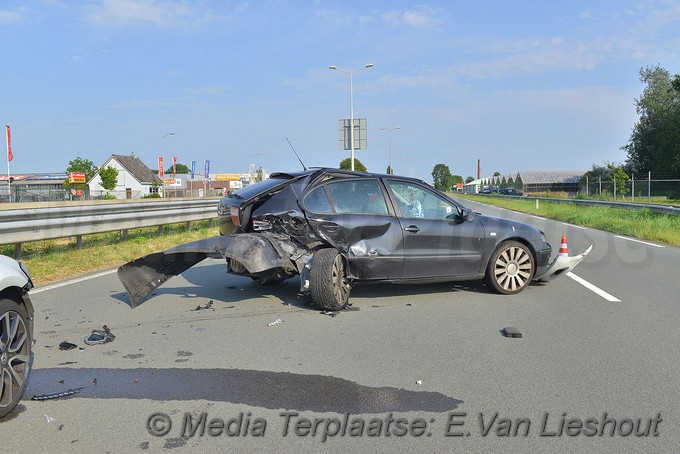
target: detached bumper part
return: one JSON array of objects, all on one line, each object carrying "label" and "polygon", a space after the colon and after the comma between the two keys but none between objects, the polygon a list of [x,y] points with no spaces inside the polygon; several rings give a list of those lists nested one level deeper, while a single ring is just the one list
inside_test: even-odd
[{"label": "detached bumper part", "polygon": [[215,258],[220,259],[229,258],[240,261],[250,273],[257,273],[276,268],[289,269],[295,269],[295,265],[285,253],[277,248],[274,239],[270,240],[263,234],[237,234],[225,236],[217,236],[184,244],[162,252],[150,254],[132,261],[120,267],[117,272],[119,279],[128,293],[132,309],[140,304],[160,286],[172,277],[178,275],[207,258]]},{"label": "detached bumper part", "polygon": [[552,280],[567,273],[577,266],[593,248],[591,244],[584,252],[576,256],[558,255],[550,266],[542,274],[535,276],[533,280],[545,282]]}]

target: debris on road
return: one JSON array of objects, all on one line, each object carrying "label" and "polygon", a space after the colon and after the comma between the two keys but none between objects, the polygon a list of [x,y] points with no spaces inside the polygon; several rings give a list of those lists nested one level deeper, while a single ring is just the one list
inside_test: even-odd
[{"label": "debris on road", "polygon": [[93,330],[92,333],[84,338],[84,342],[88,345],[104,344],[113,341],[115,337],[107,326],[103,324],[103,330]]},{"label": "debris on road", "polygon": [[521,333],[517,328],[513,327],[506,327],[502,330],[502,334],[504,337],[513,338],[521,338],[523,337]]},{"label": "debris on road", "polygon": [[276,320],[271,322],[266,325],[269,327],[271,327],[278,324],[283,323],[283,321],[282,319],[278,319]]},{"label": "debris on road", "polygon": [[199,305],[194,309],[191,311],[197,311],[211,309],[215,310],[212,308],[213,302],[213,300],[209,300],[204,306]]},{"label": "debris on road", "polygon": [[333,311],[323,310],[325,311],[321,311],[320,314],[325,315],[332,317],[334,317],[338,315],[338,313],[337,311]]},{"label": "debris on road", "polygon": [[[70,389],[69,390],[57,393],[41,395],[32,396],[31,400],[35,400],[40,401],[47,400],[64,397],[70,396],[78,393],[84,388],[80,388]],[[48,419],[48,423],[50,422]]]},{"label": "debris on road", "polygon": [[77,345],[69,342],[68,341],[64,341],[59,344],[59,349],[65,351],[71,350],[77,348]]},{"label": "debris on road", "polygon": [[422,385],[422,380],[419,380],[415,383],[418,385]]}]

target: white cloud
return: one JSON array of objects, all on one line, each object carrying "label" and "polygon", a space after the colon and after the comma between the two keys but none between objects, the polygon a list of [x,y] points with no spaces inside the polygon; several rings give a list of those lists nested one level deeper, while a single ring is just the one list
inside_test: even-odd
[{"label": "white cloud", "polygon": [[415,28],[430,29],[436,28],[440,25],[442,20],[439,11],[426,6],[421,6],[416,9],[401,11],[392,11],[382,14],[383,20],[393,27],[407,26]]},{"label": "white cloud", "polygon": [[[149,25],[161,28],[169,28],[173,27],[184,28],[200,24],[214,22],[221,19],[218,15],[195,6],[191,3],[184,1],[154,0],[103,0],[87,7],[86,18],[87,22],[97,25],[120,28],[132,26]],[[233,8],[233,14],[237,14],[247,8],[243,3]]]},{"label": "white cloud", "polygon": [[19,8],[12,10],[0,9],[0,25],[9,25],[21,22],[23,18],[23,15],[28,11],[24,8]]}]

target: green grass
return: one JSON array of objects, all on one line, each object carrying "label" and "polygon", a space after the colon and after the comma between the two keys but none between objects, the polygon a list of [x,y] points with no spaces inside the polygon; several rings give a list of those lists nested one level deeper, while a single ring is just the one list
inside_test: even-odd
[{"label": "green grass", "polygon": [[573,224],[602,230],[646,240],[654,241],[674,246],[680,247],[680,216],[651,213],[648,209],[640,210],[630,210],[615,208],[592,206],[586,206],[560,202],[539,201],[539,208],[536,210],[536,200],[528,197],[527,200],[510,199],[462,194],[454,194],[468,199],[501,207],[520,212],[532,214]]},{"label": "green grass", "polygon": [[[129,230],[127,241],[123,237],[122,231],[82,236],[82,249],[77,249],[75,237],[26,243],[22,244],[22,260],[29,270],[36,286],[40,286],[78,276],[116,267],[134,259],[153,252],[162,251],[181,244],[212,236],[218,235],[218,227],[209,228],[209,221],[196,221],[190,223],[191,227],[188,231],[185,223],[164,226],[163,232],[159,234],[158,227],[153,227]],[[14,245],[0,245],[0,254],[14,257]]]}]

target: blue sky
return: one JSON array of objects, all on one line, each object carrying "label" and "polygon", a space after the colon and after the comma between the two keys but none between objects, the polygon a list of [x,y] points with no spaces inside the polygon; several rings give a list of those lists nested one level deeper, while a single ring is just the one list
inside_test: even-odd
[{"label": "blue sky", "polygon": [[357,1],[95,0],[3,0],[0,4],[0,39],[3,43],[0,94],[0,123],[12,125],[12,174],[61,171],[78,155],[100,165],[112,154],[136,154],[153,169],[161,152],[167,164],[176,155],[180,163],[211,161],[211,173],[245,172],[251,163],[271,171],[300,169],[287,141],[287,137],[308,166],[335,166],[350,153],[338,150],[338,119],[349,118],[349,75],[328,69],[329,64],[351,71],[371,62],[375,65],[353,75],[354,117],[368,119],[368,147],[355,153],[370,171],[384,172],[389,162],[389,134],[379,128],[402,128],[391,133],[395,174],[403,172],[428,180],[436,163],[446,163],[454,174],[476,176],[478,158],[482,163],[482,175],[534,170],[588,169],[594,164],[625,160],[624,145],[637,118],[633,100],[641,94],[640,67],[660,65],[674,74],[680,73],[680,0],[542,1]]}]

